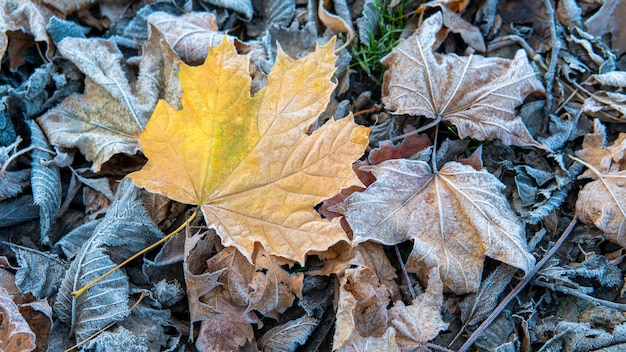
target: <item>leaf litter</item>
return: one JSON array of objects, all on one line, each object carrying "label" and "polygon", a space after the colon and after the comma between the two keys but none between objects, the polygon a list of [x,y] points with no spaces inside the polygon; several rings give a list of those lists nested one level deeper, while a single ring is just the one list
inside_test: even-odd
[{"label": "leaf litter", "polygon": [[[301,351],[551,350],[582,351],[620,348],[625,342],[624,254],[626,210],[624,186],[624,93],[623,34],[618,25],[623,1],[600,3],[577,1],[484,2],[452,1],[413,2],[343,1],[189,1],[132,3],[47,1],[4,2],[0,9],[0,268],[1,350],[49,350],[228,351],[232,350]],[[161,249],[149,251],[77,295],[76,291],[162,237],[172,232]],[[369,77],[382,67],[367,67],[371,57],[383,58],[384,78]]]}]

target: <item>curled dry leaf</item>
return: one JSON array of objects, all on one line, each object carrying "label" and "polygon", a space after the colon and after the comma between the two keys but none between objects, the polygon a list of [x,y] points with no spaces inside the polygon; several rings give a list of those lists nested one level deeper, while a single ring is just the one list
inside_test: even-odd
[{"label": "curled dry leaf", "polygon": [[391,324],[396,330],[396,340],[398,345],[402,351],[420,351],[423,344],[437,337],[440,331],[447,329],[448,324],[443,321],[441,314],[441,309],[443,302],[443,284],[440,279],[440,275],[437,268],[430,269],[427,289],[423,294],[413,300],[412,305],[406,306],[402,301],[398,301],[395,306],[389,310],[389,317]]},{"label": "curled dry leaf", "polygon": [[308,127],[325,108],[335,85],[329,80],[335,70],[334,40],[300,60],[293,60],[280,51],[268,79],[268,84],[250,98],[249,58],[237,54],[232,44],[225,40],[217,47],[211,48],[205,64],[195,67],[181,64],[180,79],[184,92],[182,110],[175,110],[161,100],[140,139],[140,144],[149,161],[142,170],[129,175],[138,185],[183,203],[200,205],[207,224],[217,232],[225,246],[234,246],[251,262],[255,244],[259,242],[268,253],[303,263],[308,251],[323,251],[335,243],[349,240],[336,218],[330,223],[313,210],[315,205],[346,187],[360,184],[350,165],[362,154],[368,142],[369,129],[355,125],[352,117],[330,121],[311,135],[305,133]]},{"label": "curled dry leaf", "polygon": [[421,27],[410,37],[403,41],[381,61],[390,69],[384,74],[383,93],[383,101],[386,107],[398,114],[422,115],[432,119],[440,118],[455,125],[461,138],[469,137],[481,140],[499,139],[506,144],[525,146],[544,147],[533,139],[521,119],[515,115],[515,110],[529,94],[544,91],[524,52],[519,50],[513,60],[475,55],[465,57],[452,54],[443,55],[434,52],[437,32],[442,28],[443,19],[441,13],[436,13],[424,21]]},{"label": "curled dry leaf", "polygon": [[391,246],[408,240],[414,240],[414,246],[408,262],[408,269],[417,272],[423,279],[430,268],[438,267],[445,285],[456,293],[460,294],[477,291],[480,281],[485,255],[527,271],[534,265],[534,258],[528,251],[521,225],[502,192],[505,187],[496,177],[484,170],[478,170],[458,162],[447,162],[438,173],[433,173],[426,162],[401,159],[387,161],[371,168],[377,180],[363,192],[353,194],[337,207],[343,213],[354,232],[354,243],[370,240]]},{"label": "curled dry leaf", "polygon": [[383,336],[387,329],[388,321],[387,305],[390,299],[388,290],[380,283],[379,279],[372,269],[364,266],[359,266],[353,269],[347,269],[340,281],[339,299],[336,317],[336,328],[333,343],[334,348],[338,349],[350,344],[352,340],[371,336],[379,337]]},{"label": "curled dry leaf", "polygon": [[576,210],[581,221],[588,224],[593,224],[605,233],[610,240],[626,248],[626,160],[625,156],[626,146],[626,133],[621,133],[611,146],[606,147],[606,130],[599,120],[594,121],[594,132],[585,136],[582,149],[575,153],[588,169],[580,177],[594,180],[586,185],[580,192],[576,204]]},{"label": "curled dry leaf", "polygon": [[14,303],[9,294],[3,287],[0,287],[0,351],[28,352],[34,350],[36,337],[25,319],[20,312],[18,306]]}]

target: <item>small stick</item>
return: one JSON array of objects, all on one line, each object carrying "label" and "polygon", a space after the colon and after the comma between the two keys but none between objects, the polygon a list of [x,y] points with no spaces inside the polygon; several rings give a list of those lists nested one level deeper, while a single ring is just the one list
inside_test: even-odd
[{"label": "small stick", "polygon": [[549,119],[553,105],[554,97],[552,93],[555,78],[556,70],[561,44],[557,37],[557,33],[553,6],[552,5],[551,0],[543,0],[547,10],[546,13],[549,21],[552,46],[549,66],[545,75],[546,85],[546,99],[544,109],[544,116]]},{"label": "small stick", "polygon": [[604,306],[625,312],[626,312],[626,304],[622,304],[614,302],[601,299],[582,293],[577,290],[562,286],[544,282],[536,280],[533,280],[533,285],[544,287],[549,289],[553,291],[556,291],[579,298],[583,299],[597,306],[603,305]]},{"label": "small stick", "polygon": [[401,255],[399,249],[397,245],[394,246],[396,255],[407,283],[408,289],[412,297],[411,298],[412,302],[416,297],[416,294],[414,289],[411,283],[411,281],[409,277]]},{"label": "small stick", "polygon": [[478,327],[461,347],[457,352],[465,352],[472,346],[479,336],[499,315],[508,304],[531,280],[541,268],[555,253],[565,241],[577,223],[577,214],[574,214],[574,216],[566,229],[557,241],[540,262],[535,265],[521,280],[517,285],[503,300],[494,310],[484,322]]}]

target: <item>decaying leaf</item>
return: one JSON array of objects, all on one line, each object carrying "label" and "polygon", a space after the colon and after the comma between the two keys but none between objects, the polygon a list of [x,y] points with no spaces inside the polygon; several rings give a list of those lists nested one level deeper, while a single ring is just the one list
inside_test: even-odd
[{"label": "decaying leaf", "polygon": [[299,345],[303,345],[318,325],[319,319],[305,315],[297,319],[289,321],[266,332],[260,340],[259,345],[263,351],[289,352],[294,351]]},{"label": "decaying leaf", "polygon": [[0,59],[4,58],[7,52],[11,63],[11,69],[15,70],[25,62],[25,49],[35,44],[34,41],[41,42],[45,42],[49,45],[46,54],[49,59],[55,51],[46,30],[46,26],[50,18],[53,17],[53,12],[38,1],[26,0],[3,0],[0,4]]},{"label": "decaying leaf", "polygon": [[83,340],[110,323],[123,320],[130,312],[128,304],[129,287],[128,278],[123,270],[117,270],[96,284],[79,297],[74,297],[71,293],[88,284],[114,267],[118,263],[150,244],[160,237],[160,232],[138,200],[138,191],[131,182],[123,182],[118,188],[115,201],[108,210],[105,217],[95,230],[93,235],[82,247],[72,262],[61,284],[54,307],[56,313],[60,320],[72,329],[78,342]]},{"label": "decaying leaf", "polygon": [[34,203],[39,206],[41,242],[45,244],[49,243],[49,233],[56,220],[56,216],[61,204],[62,189],[60,171],[56,165],[46,165],[45,162],[51,159],[50,147],[43,133],[38,125],[35,121],[28,121],[27,123],[31,132],[31,145],[37,147],[31,154],[31,185],[33,192]]},{"label": "decaying leaf", "polygon": [[190,65],[197,65],[202,63],[207,56],[208,48],[218,45],[226,35],[218,31],[217,21],[213,13],[205,12],[191,12],[180,16],[176,16],[163,12],[157,12],[148,16],[148,22],[157,30],[162,34],[170,46],[184,62]]},{"label": "decaying leaf", "polygon": [[534,265],[534,258],[528,251],[521,225],[502,192],[505,187],[496,177],[484,170],[478,170],[458,162],[448,162],[435,174],[426,162],[401,159],[386,161],[371,168],[377,180],[364,192],[352,194],[344,203],[338,205],[354,232],[354,243],[371,240],[388,245],[393,245],[412,239],[414,244],[407,268],[416,272],[424,278],[430,268],[439,267],[444,284],[458,294],[477,291],[480,281],[485,255],[527,271]]},{"label": "decaying leaf", "polygon": [[[255,265],[250,264],[243,255],[231,246],[221,251],[207,261],[208,271],[213,273],[220,272],[221,276],[218,281],[222,284],[216,288],[227,290],[232,301],[250,311],[254,309],[265,315],[277,319],[278,315],[291,305],[294,299],[294,294],[300,297],[303,280],[303,273],[289,275],[281,266],[280,258],[271,256],[261,248],[256,249],[251,260]],[[219,312],[219,307],[214,308]]]},{"label": "decaying leaf", "polygon": [[280,51],[266,87],[250,98],[250,81],[248,58],[237,54],[232,44],[224,40],[218,47],[210,49],[206,62],[202,66],[192,67],[181,64],[180,79],[184,91],[183,110],[174,110],[161,100],[139,141],[149,161],[142,170],[129,175],[138,185],[183,203],[200,205],[207,224],[216,230],[225,246],[234,246],[251,262],[255,243],[260,243],[269,254],[303,262],[307,252],[324,250],[333,244],[348,239],[337,219],[329,223],[312,209],[316,204],[345,188],[359,183],[351,168],[351,163],[361,155],[367,143],[368,129],[355,125],[351,117],[329,122],[309,136],[305,134],[307,128],[325,108],[334,85],[330,80],[334,70],[334,40],[300,60],[293,60]]},{"label": "decaying leaf", "polygon": [[499,139],[506,144],[541,147],[531,136],[520,118],[516,117],[514,109],[522,103],[525,97],[532,93],[540,93],[544,91],[524,52],[520,49],[513,60],[475,55],[462,57],[452,54],[443,55],[434,52],[435,35],[442,27],[442,14],[435,13],[424,21],[415,34],[403,41],[381,61],[390,69],[385,73],[383,87],[383,101],[386,107],[398,114],[422,115],[432,119],[440,118],[455,125],[461,138],[469,137],[481,140]]},{"label": "decaying leaf", "polygon": [[588,169],[580,177],[595,180],[585,185],[580,192],[576,204],[576,210],[581,221],[588,224],[593,224],[606,233],[607,237],[612,241],[626,248],[626,160],[625,156],[626,146],[626,133],[621,133],[611,146],[606,146],[606,130],[599,120],[594,120],[594,132],[585,136],[582,149],[575,153]]},{"label": "decaying leaf", "polygon": [[72,94],[60,104],[38,119],[51,144],[70,148],[76,147],[93,163],[92,170],[96,171],[116,153],[136,154],[139,149],[136,139],[145,126],[158,98],[164,98],[171,104],[177,106],[181,93],[176,79],[178,58],[165,42],[161,43],[158,31],[152,31],[152,36],[145,45],[141,68],[135,84],[131,85],[120,62],[123,57],[116,45],[109,41],[94,39],[66,38],[58,44],[59,52],[74,63],[86,76],[84,94]]},{"label": "decaying leaf", "polygon": [[35,335],[20,312],[18,306],[14,303],[9,294],[3,287],[0,287],[0,350],[4,351],[29,352],[35,349]]},{"label": "decaying leaf", "polygon": [[4,242],[16,255],[16,258],[20,267],[15,276],[15,282],[18,286],[23,294],[30,293],[38,299],[51,297],[56,293],[60,282],[68,268],[68,264],[61,260],[55,255],[42,252],[33,249]]},{"label": "decaying leaf", "polygon": [[448,323],[444,322],[441,316],[441,307],[443,303],[443,284],[440,279],[440,275],[436,267],[430,270],[427,289],[423,294],[413,300],[412,305],[406,306],[402,301],[398,301],[395,306],[389,310],[389,317],[391,324],[396,330],[396,340],[398,345],[402,351],[420,351],[423,344],[435,338],[440,332],[448,327]]},{"label": "decaying leaf", "polygon": [[336,328],[333,343],[335,349],[340,348],[350,343],[354,338],[373,336],[380,337],[386,332],[388,324],[388,318],[387,305],[390,299],[389,294],[371,268],[360,266],[353,269],[347,269],[341,279],[338,305],[336,317]]}]

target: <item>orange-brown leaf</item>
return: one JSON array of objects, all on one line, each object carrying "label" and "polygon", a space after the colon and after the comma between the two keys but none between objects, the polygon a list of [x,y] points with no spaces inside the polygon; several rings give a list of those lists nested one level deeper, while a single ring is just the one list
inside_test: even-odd
[{"label": "orange-brown leaf", "polygon": [[361,156],[367,144],[368,129],[354,124],[352,117],[330,121],[310,136],[305,133],[306,129],[325,108],[335,85],[331,81],[336,57],[333,51],[334,40],[300,60],[292,60],[280,50],[266,86],[251,98],[248,56],[238,56],[232,44],[224,41],[217,48],[211,48],[203,66],[190,67],[181,63],[180,78],[184,93],[181,110],[174,110],[161,100],[140,139],[140,146],[149,160],[143,170],[129,175],[138,185],[183,203],[200,205],[207,223],[217,231],[225,246],[234,246],[250,261],[257,242],[271,254],[303,262],[308,251],[323,251],[336,242],[348,239],[336,219],[329,223],[313,210],[315,205],[346,187],[360,184],[351,168],[352,162]]}]

